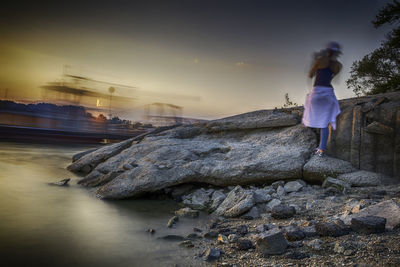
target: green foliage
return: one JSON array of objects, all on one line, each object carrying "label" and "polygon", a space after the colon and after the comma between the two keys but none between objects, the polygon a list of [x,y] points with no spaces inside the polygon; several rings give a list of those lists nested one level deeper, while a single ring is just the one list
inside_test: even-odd
[{"label": "green foliage", "polygon": [[[400,27],[395,27],[392,31],[387,34],[385,39],[382,43],[380,47],[364,57],[359,61],[355,61],[352,66],[350,72],[351,76],[346,82],[347,86],[353,89],[353,91],[357,96],[374,94],[400,90]],[[381,9],[373,22],[375,27],[379,27],[385,24],[392,24],[400,22],[400,2],[393,0],[393,3],[388,3],[382,10]]]}]

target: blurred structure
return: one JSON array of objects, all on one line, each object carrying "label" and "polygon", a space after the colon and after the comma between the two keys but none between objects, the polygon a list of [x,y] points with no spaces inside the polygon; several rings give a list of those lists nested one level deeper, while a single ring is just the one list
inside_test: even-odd
[{"label": "blurred structure", "polygon": [[172,124],[178,124],[182,123],[183,118],[182,117],[182,107],[175,105],[167,103],[153,103],[145,106],[145,120],[150,123],[158,126]]}]

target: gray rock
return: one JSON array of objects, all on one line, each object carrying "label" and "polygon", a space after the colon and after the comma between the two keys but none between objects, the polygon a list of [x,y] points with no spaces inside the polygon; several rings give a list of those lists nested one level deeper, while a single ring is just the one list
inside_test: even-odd
[{"label": "gray rock", "polygon": [[244,190],[241,186],[236,186],[227,196],[223,202],[220,205],[214,213],[219,216],[231,217],[235,217],[239,216],[252,208],[255,205],[253,193],[250,191]]},{"label": "gray rock", "polygon": [[296,212],[294,207],[281,204],[280,205],[276,205],[272,210],[271,212],[271,216],[276,219],[286,219],[290,218],[294,216]]},{"label": "gray rock", "polygon": [[270,210],[271,210],[276,206],[281,204],[281,201],[278,199],[273,199],[267,204],[267,208]]},{"label": "gray rock", "polygon": [[365,234],[380,233],[384,232],[385,231],[386,219],[382,217],[372,216],[363,216],[365,217],[360,217],[352,218],[351,221],[351,229],[356,232]]},{"label": "gray rock", "polygon": [[333,188],[337,190],[337,191],[342,193],[346,192],[347,191],[345,190],[350,188],[350,185],[347,183],[341,180],[330,177],[329,177],[323,182],[322,187],[324,188],[328,188],[326,189]]},{"label": "gray rock", "polygon": [[301,229],[307,238],[308,237],[313,237],[318,235],[314,225],[309,225],[311,226],[307,226],[302,228]]},{"label": "gray rock", "polygon": [[237,240],[237,246],[239,250],[248,250],[254,247],[254,246],[251,240],[242,238]]},{"label": "gray rock", "polygon": [[203,257],[203,260],[206,261],[211,262],[209,261],[214,261],[220,258],[221,254],[221,250],[219,249],[214,248],[210,248],[206,250]]},{"label": "gray rock", "polygon": [[225,235],[219,234],[217,238],[217,242],[221,244],[225,244],[229,243],[228,239]]},{"label": "gray rock", "polygon": [[271,196],[269,194],[271,191],[272,190],[259,189],[255,190],[253,194],[254,194],[255,202],[255,203],[259,204],[260,203],[265,203],[271,200]]},{"label": "gray rock", "polygon": [[261,233],[268,230],[268,226],[267,228],[265,224],[261,224],[263,225],[260,225],[256,227],[256,231],[259,233]]},{"label": "gray rock", "polygon": [[315,239],[305,243],[306,245],[307,246],[314,250],[319,251],[323,248],[321,247],[323,243],[322,240],[319,239]]},{"label": "gray rock", "polygon": [[219,233],[216,231],[212,230],[208,232],[207,232],[202,236],[205,238],[210,239],[214,239],[218,237]]},{"label": "gray rock", "polygon": [[248,219],[256,219],[260,217],[260,213],[257,207],[255,206],[254,206],[249,210],[251,211],[249,211],[243,215],[242,216],[243,218]]},{"label": "gray rock", "polygon": [[366,186],[364,187],[372,186],[387,185],[396,184],[397,182],[396,180],[383,174],[361,170],[359,171],[343,174],[338,176],[337,179],[342,180],[351,185],[351,186],[360,187]]},{"label": "gray rock", "polygon": [[179,217],[186,217],[195,218],[199,216],[199,211],[191,209],[192,208],[187,207],[185,208],[183,208],[177,211],[175,211],[175,215]]},{"label": "gray rock", "polygon": [[248,233],[248,229],[247,225],[241,225],[237,227],[236,232],[239,235],[243,236],[247,234]]},{"label": "gray rock", "polygon": [[193,242],[189,240],[184,240],[186,241],[181,241],[183,242],[179,243],[179,246],[189,248],[193,248],[194,246]]},{"label": "gray rock", "polygon": [[194,209],[201,210],[203,210],[207,208],[211,200],[209,195],[207,191],[205,189],[201,188],[188,195],[182,197],[183,201],[183,205],[184,204]]},{"label": "gray rock", "polygon": [[315,228],[317,232],[320,236],[328,236],[337,237],[349,234],[350,230],[341,220],[333,220],[335,221],[327,222],[318,222],[315,224]]},{"label": "gray rock", "polygon": [[397,203],[392,200],[387,200],[374,205],[372,205],[361,210],[358,213],[348,216],[351,221],[351,217],[352,218],[368,216],[375,216],[382,217],[386,219],[386,229],[388,230],[392,230],[395,228],[400,227],[400,207]]},{"label": "gray rock", "polygon": [[284,196],[286,194],[285,189],[281,186],[279,186],[276,191],[277,195],[280,197]]},{"label": "gray rock", "polygon": [[283,254],[286,250],[288,246],[288,243],[283,234],[281,230],[275,229],[273,229],[269,231],[264,233],[259,234],[256,243],[258,251],[265,255],[272,255]]},{"label": "gray rock", "polygon": [[279,181],[273,182],[271,185],[271,187],[275,190],[277,190],[279,186],[282,186],[282,188],[285,184],[285,182],[281,180]]},{"label": "gray rock", "polygon": [[174,224],[179,221],[179,217],[178,216],[174,216],[168,221],[167,226],[169,228],[173,227]]},{"label": "gray rock", "polygon": [[321,183],[328,177],[336,177],[342,174],[356,171],[356,169],[352,166],[350,162],[330,157],[326,156],[322,157],[317,156],[313,156],[303,167],[303,179],[309,182],[317,182]]},{"label": "gray rock", "polygon": [[296,241],[304,239],[306,236],[304,232],[298,227],[296,226],[288,226],[283,229],[284,235],[288,241]]},{"label": "gray rock", "polygon": [[211,205],[209,209],[210,213],[211,212],[215,211],[224,200],[226,197],[226,196],[222,191],[218,190],[217,190],[215,191],[214,191],[211,197]]},{"label": "gray rock", "polygon": [[186,238],[191,239],[201,239],[202,237],[196,233],[192,233],[186,236],[188,237]]},{"label": "gray rock", "polygon": [[289,181],[291,182],[287,182],[284,186],[285,192],[289,193],[292,192],[297,192],[303,188],[304,186],[303,184],[298,181]]}]

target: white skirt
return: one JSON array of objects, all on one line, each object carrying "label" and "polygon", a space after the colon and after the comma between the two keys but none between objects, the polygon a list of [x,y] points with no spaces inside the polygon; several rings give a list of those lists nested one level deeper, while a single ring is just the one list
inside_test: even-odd
[{"label": "white skirt", "polygon": [[334,130],[336,127],[336,118],[339,113],[340,115],[340,108],[332,87],[315,86],[311,92],[312,93],[307,94],[305,103],[304,107],[304,111],[303,115],[302,122],[305,126],[315,128],[324,128],[329,126],[330,123]]}]

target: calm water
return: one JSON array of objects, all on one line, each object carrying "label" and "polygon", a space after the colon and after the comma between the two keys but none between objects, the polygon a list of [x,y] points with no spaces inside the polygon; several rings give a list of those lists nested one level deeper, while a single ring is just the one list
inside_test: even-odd
[{"label": "calm water", "polygon": [[[194,252],[179,247],[177,243],[157,240],[157,237],[168,234],[189,234],[193,226],[202,227],[201,219],[181,221],[176,229],[167,229],[165,225],[175,210],[179,208],[174,201],[142,200],[104,201],[97,199],[86,189],[76,185],[77,177],[64,169],[69,163],[73,154],[91,147],[87,146],[65,146],[10,143],[0,142],[0,266],[142,266],[171,266],[175,263],[186,265]],[[56,181],[71,177],[70,185],[66,187],[49,186],[47,183]],[[149,228],[157,229],[154,236],[144,231]]]}]

